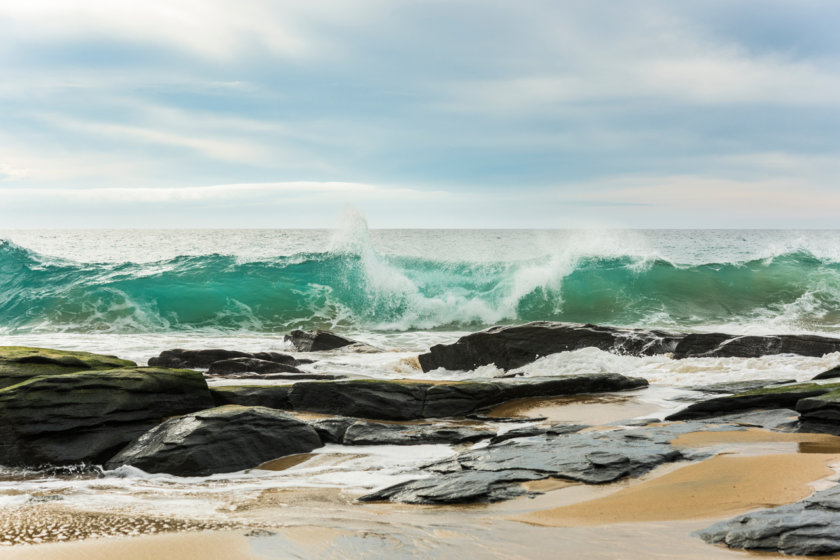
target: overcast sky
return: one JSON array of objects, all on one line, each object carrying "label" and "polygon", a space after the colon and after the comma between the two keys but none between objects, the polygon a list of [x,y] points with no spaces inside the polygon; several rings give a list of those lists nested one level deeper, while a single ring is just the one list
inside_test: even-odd
[{"label": "overcast sky", "polygon": [[829,0],[576,1],[552,0],[303,0],[145,0],[139,3],[108,0],[0,0],[0,227],[332,227],[343,206],[351,204],[365,214],[372,227],[840,227],[840,2]]}]

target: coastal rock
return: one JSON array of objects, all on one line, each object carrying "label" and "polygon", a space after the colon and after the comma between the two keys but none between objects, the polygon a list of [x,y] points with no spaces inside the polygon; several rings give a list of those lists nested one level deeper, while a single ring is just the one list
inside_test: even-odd
[{"label": "coastal rock", "polygon": [[695,403],[665,418],[669,421],[694,419],[711,417],[738,412],[760,409],[794,408],[802,413],[797,404],[800,400],[828,393],[832,390],[829,386],[813,384],[800,384],[755,390],[730,396],[719,397]]},{"label": "coastal rock", "polygon": [[531,363],[540,357],[555,353],[593,347],[608,351],[638,355],[651,355],[673,351],[682,337],[658,331],[649,331],[638,329],[627,329],[586,324],[546,322],[533,322],[515,326],[498,326],[464,336],[454,343],[445,345],[441,344],[433,346],[428,353],[421,354],[418,358],[423,371],[427,372],[440,367],[451,370],[471,370],[483,365],[494,364],[505,371]]},{"label": "coastal rock", "polygon": [[361,351],[379,351],[371,346],[336,334],[329,331],[318,330],[312,331],[293,330],[292,332],[284,337],[285,341],[291,343],[297,351],[303,352],[322,351],[328,351],[352,346],[354,350]]},{"label": "coastal rock", "polygon": [[495,436],[495,430],[481,427],[452,424],[427,424],[416,425],[384,424],[369,422],[356,422],[347,428],[340,442],[346,445],[402,445],[435,444],[443,443],[454,444],[477,441]]},{"label": "coastal rock", "polygon": [[226,386],[216,387],[209,389],[216,407],[231,404],[246,406],[260,406],[282,410],[293,410],[289,396],[293,385],[246,385],[242,386]]},{"label": "coastal rock", "polygon": [[299,369],[287,363],[278,362],[246,357],[234,358],[216,361],[210,364],[208,371],[208,375],[223,375],[250,372],[261,374],[282,373],[301,373]]},{"label": "coastal rock", "polygon": [[777,551],[784,554],[806,556],[829,555],[840,553],[840,485],[815,493],[805,500],[789,505],[756,511],[717,523],[697,533],[704,541],[715,544],[724,544],[731,548],[750,549],[766,551]]},{"label": "coastal rock", "polygon": [[130,465],[151,473],[166,473],[181,476],[206,476],[217,473],[231,472],[255,467],[267,461],[288,455],[307,452],[322,446],[321,440],[311,426],[279,411],[263,407],[223,406],[168,420],[146,432],[110,460],[106,466],[112,469],[124,465]]},{"label": "coastal rock", "polygon": [[826,371],[822,372],[814,377],[813,380],[818,380],[835,378],[840,377],[840,365],[837,366]]},{"label": "coastal rock", "polygon": [[81,352],[14,346],[0,347],[0,389],[11,386],[36,376],[43,375],[57,375],[82,371],[111,369],[137,366],[134,362],[110,356]]},{"label": "coastal rock", "polygon": [[840,339],[813,335],[738,336],[719,333],[686,334],[675,347],[673,354],[675,359],[698,357],[740,357],[744,358],[759,357],[767,355],[786,354],[820,357],[826,354],[840,351]]},{"label": "coastal rock", "polygon": [[794,383],[794,380],[755,379],[757,380],[749,380],[724,382],[707,385],[694,386],[688,387],[689,390],[708,393],[731,394],[740,393],[772,386]]},{"label": "coastal rock", "polygon": [[153,368],[126,368],[88,371],[59,375],[36,377],[22,383],[0,390],[0,464],[11,466],[38,466],[44,464],[64,464],[84,462],[102,463],[126,444],[167,417],[212,407],[213,401],[203,376],[196,371]]},{"label": "coastal rock", "polygon": [[823,394],[812,396],[799,400],[796,404],[796,409],[800,414],[803,422],[814,422],[821,423],[840,424],[840,387],[836,384],[823,386],[828,390]]},{"label": "coastal rock", "polygon": [[393,501],[418,504],[436,504],[498,501],[522,494],[521,488],[513,487],[512,483],[554,477],[594,484],[603,484],[631,476],[638,476],[660,464],[683,459],[683,454],[668,443],[678,434],[698,427],[693,426],[652,429],[593,433],[593,432],[538,436],[462,452],[454,458],[427,466],[428,477],[401,483],[363,496],[362,501]]},{"label": "coastal rock", "polygon": [[216,362],[242,358],[247,359],[260,360],[293,366],[297,366],[300,362],[290,355],[276,352],[262,352],[252,353],[221,349],[190,350],[180,349],[164,350],[159,356],[148,359],[148,366],[175,368],[198,368],[207,369]]},{"label": "coastal rock", "polygon": [[339,417],[328,418],[311,422],[310,425],[315,429],[321,440],[325,444],[330,443],[337,444],[341,444],[344,438],[345,433],[350,426],[357,422],[355,418]]},{"label": "coastal rock", "polygon": [[542,436],[553,436],[573,433],[578,432],[591,426],[586,425],[572,424],[565,424],[547,427],[543,426],[530,426],[512,429],[491,438],[490,444],[495,445],[511,439]]}]

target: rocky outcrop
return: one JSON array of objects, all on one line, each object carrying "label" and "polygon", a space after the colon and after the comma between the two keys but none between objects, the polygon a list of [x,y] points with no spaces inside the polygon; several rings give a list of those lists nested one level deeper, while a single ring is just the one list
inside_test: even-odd
[{"label": "rocky outcrop", "polygon": [[263,407],[223,406],[168,420],[145,433],[129,445],[107,463],[108,468],[130,465],[151,473],[166,473],[181,476],[204,476],[253,468],[267,461],[288,455],[308,452],[323,445],[311,426],[279,411]]},{"label": "rocky outcrop", "polygon": [[763,355],[788,353],[809,356],[821,356],[828,353],[840,351],[840,339],[809,335],[739,336],[718,333],[688,334],[669,333],[655,330],[620,328],[587,324],[547,322],[535,322],[517,326],[499,326],[464,336],[454,343],[433,346],[428,353],[418,356],[423,372],[439,368],[453,370],[471,370],[484,365],[493,364],[504,370],[518,368],[550,354],[590,347],[621,354],[642,355],[673,353],[674,358],[705,357],[758,357]]},{"label": "rocky outcrop", "polygon": [[81,371],[112,369],[137,366],[133,361],[119,359],[115,357],[84,352],[67,351],[39,348],[12,346],[0,347],[0,388],[11,386],[36,376],[43,375],[56,375]]},{"label": "rocky outcrop", "polygon": [[533,322],[523,325],[494,327],[462,337],[453,344],[433,346],[428,353],[419,355],[420,366],[426,372],[440,367],[451,370],[471,370],[483,365],[494,364],[501,369],[508,370],[523,366],[541,357],[558,352],[575,350],[588,347],[595,347],[603,350],[638,355],[658,354],[673,351],[682,336],[656,331],[648,331],[637,329],[626,329],[585,324],[545,322]]},{"label": "rocky outcrop", "polygon": [[250,353],[233,350],[217,349],[193,350],[174,349],[164,351],[157,357],[149,358],[148,366],[175,368],[196,368],[207,369],[217,362],[240,359],[260,360],[294,367],[303,363],[310,363],[310,361],[298,361],[291,355],[275,352],[264,352]]},{"label": "rocky outcrop", "polygon": [[210,375],[225,375],[249,372],[260,374],[283,373],[301,373],[299,369],[287,363],[265,360],[247,357],[239,357],[216,361],[210,364],[207,373]]},{"label": "rocky outcrop", "polygon": [[494,437],[497,432],[491,428],[442,423],[417,425],[385,424],[368,422],[355,422],[346,429],[340,443],[346,445],[406,445],[429,444],[453,444],[473,442]]},{"label": "rocky outcrop", "polygon": [[840,377],[840,365],[820,373],[813,378],[813,380],[817,380],[830,379]]},{"label": "rocky outcrop", "polygon": [[718,523],[696,533],[707,542],[717,544],[724,544],[731,548],[774,551],[789,555],[814,556],[840,554],[840,485],[815,493],[808,498],[797,503],[769,509],[759,510]]},{"label": "rocky outcrop", "polygon": [[811,335],[736,336],[719,333],[686,334],[679,342],[674,350],[674,358],[678,359],[690,357],[740,357],[744,358],[759,357],[767,355],[790,354],[819,357],[829,353],[840,351],[840,339]]},{"label": "rocky outcrop", "polygon": [[800,409],[798,404],[801,400],[827,393],[832,390],[830,386],[823,386],[815,384],[797,384],[749,391],[730,396],[719,397],[691,404],[686,408],[665,418],[670,421],[705,418],[758,409]]},{"label": "rocky outcrop", "polygon": [[167,417],[192,412],[213,406],[213,401],[203,376],[196,371],[153,368],[125,368],[36,377],[22,383],[0,390],[0,464],[14,466],[38,466],[45,463],[62,464],[85,462],[99,463],[109,458],[127,443]]},{"label": "rocky outcrop", "polygon": [[647,381],[640,378],[630,378],[615,374],[592,374],[552,378],[532,378],[490,381],[477,381],[442,383],[429,383],[417,381],[357,380],[326,382],[301,382],[288,386],[223,387],[212,390],[218,404],[234,404],[272,406],[281,409],[384,420],[407,420],[461,416],[483,408],[518,398],[533,397],[547,397],[629,390],[647,386]]},{"label": "rocky outcrop", "polygon": [[318,330],[312,331],[294,330],[289,334],[284,336],[284,340],[292,344],[296,350],[302,352],[326,351],[353,346],[374,348],[355,340],[338,335],[329,331]]},{"label": "rocky outcrop", "polygon": [[833,384],[825,387],[827,391],[822,394],[803,398],[796,403],[796,409],[800,414],[801,420],[804,422],[840,424],[840,386]]}]

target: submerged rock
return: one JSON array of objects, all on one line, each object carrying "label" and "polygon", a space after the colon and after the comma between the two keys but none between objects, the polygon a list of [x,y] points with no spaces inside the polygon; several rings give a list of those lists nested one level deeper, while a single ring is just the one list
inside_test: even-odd
[{"label": "submerged rock", "polygon": [[36,377],[22,383],[0,390],[0,464],[12,466],[38,466],[46,463],[59,464],[86,462],[103,462],[129,442],[167,417],[192,412],[213,406],[213,401],[203,376],[196,371],[155,368],[125,368]]},{"label": "submerged rock", "polygon": [[338,335],[329,331],[318,330],[312,331],[293,330],[292,332],[284,337],[284,340],[292,344],[299,352],[326,351],[342,348],[352,347],[359,351],[378,351],[378,349],[364,343]]},{"label": "submerged rock", "polygon": [[750,549],[766,551],[777,551],[784,554],[808,556],[815,555],[828,555],[840,553],[840,485],[818,492],[800,502],[775,508],[756,511],[717,523],[696,533],[707,542],[717,544],[724,544],[732,548]]},{"label": "submerged rock", "polygon": [[168,420],[145,433],[110,460],[106,466],[111,469],[124,465],[130,465],[151,473],[166,473],[181,476],[204,476],[253,468],[267,461],[288,455],[307,452],[322,446],[320,438],[311,426],[279,411],[263,407],[223,406]]},{"label": "submerged rock", "polygon": [[766,355],[787,353],[808,356],[821,356],[828,353],[840,351],[840,339],[810,335],[738,336],[719,333],[695,334],[668,333],[662,331],[611,327],[587,324],[548,322],[534,322],[522,325],[494,327],[462,337],[454,343],[436,345],[418,358],[424,372],[442,367],[451,370],[471,370],[484,365],[493,364],[504,370],[518,368],[549,354],[591,347],[620,354],[645,355],[672,353],[674,358],[703,357],[757,357]]},{"label": "submerged rock", "polygon": [[137,366],[134,362],[110,356],[91,353],[15,346],[0,347],[0,388],[11,386],[36,376],[43,375],[57,375],[82,371],[111,369]]}]

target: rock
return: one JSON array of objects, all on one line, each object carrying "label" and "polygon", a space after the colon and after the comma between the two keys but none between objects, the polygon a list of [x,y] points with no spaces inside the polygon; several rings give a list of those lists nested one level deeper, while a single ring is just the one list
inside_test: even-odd
[{"label": "rock", "polygon": [[717,523],[697,533],[704,541],[715,544],[724,544],[731,548],[752,549],[767,551],[777,551],[784,554],[806,556],[829,555],[840,553],[840,485],[818,492],[800,502],[770,509],[759,510]]},{"label": "rock", "polygon": [[216,362],[242,358],[272,362],[296,367],[299,363],[292,355],[274,352],[267,352],[249,353],[232,350],[218,349],[195,350],[173,349],[164,351],[157,357],[150,358],[148,362],[149,366],[176,368],[210,368],[212,364]]},{"label": "rock", "polygon": [[828,393],[832,388],[815,384],[798,384],[750,391],[730,396],[720,397],[694,403],[682,410],[665,418],[670,421],[712,417],[737,412],[759,409],[795,408],[799,411],[798,402],[802,399]]},{"label": "rock", "polygon": [[94,370],[67,374],[36,377],[22,383],[0,390],[0,464],[11,466],[38,466],[46,463],[65,464],[84,462],[102,463],[130,441],[168,417],[212,407],[213,401],[203,376],[196,371],[153,368],[126,368],[109,370]]},{"label": "rock", "polygon": [[477,441],[490,438],[496,434],[495,430],[487,428],[452,424],[422,424],[416,425],[384,424],[369,422],[356,422],[348,427],[341,441],[345,445],[403,445],[436,444],[442,443],[453,444]]},{"label": "rock", "polygon": [[238,373],[250,372],[262,374],[279,373],[301,373],[299,369],[286,363],[277,362],[247,357],[240,357],[216,361],[210,364],[208,371],[208,375],[224,375]]},{"label": "rock", "polygon": [[307,452],[322,446],[320,438],[311,426],[279,411],[263,407],[223,406],[171,419],[141,435],[106,464],[110,470],[126,464],[153,473],[166,473],[179,476],[206,476],[218,473],[232,472],[255,467],[267,461],[288,455]]},{"label": "rock", "polygon": [[345,417],[334,417],[315,421],[310,423],[316,431],[324,444],[330,443],[337,444],[341,444],[348,428],[358,420]]},{"label": "rock", "polygon": [[683,459],[683,454],[668,443],[680,433],[701,429],[698,425],[676,426],[596,433],[592,432],[538,436],[465,451],[452,459],[426,466],[428,477],[401,483],[363,496],[361,501],[380,501],[385,500],[421,504],[434,504],[496,501],[523,494],[522,488],[512,487],[511,483],[554,477],[584,482],[590,484],[603,484],[631,476],[638,476],[660,464]]},{"label": "rock", "polygon": [[748,427],[756,427],[774,431],[784,431],[788,432],[796,430],[800,427],[799,422],[799,414],[794,410],[787,408],[780,408],[771,410],[759,410],[713,417],[702,420],[717,423],[722,423],[731,424]]},{"label": "rock", "polygon": [[299,352],[326,351],[353,346],[360,350],[365,347],[373,349],[373,347],[365,344],[333,333],[329,331],[318,330],[312,331],[293,330],[292,332],[284,337],[284,340],[291,343]]},{"label": "rock", "polygon": [[515,369],[550,354],[590,347],[595,347],[603,350],[638,355],[651,355],[673,351],[683,335],[673,335],[658,331],[648,331],[637,329],[626,329],[585,324],[545,322],[534,322],[515,326],[498,326],[462,337],[453,344],[433,346],[429,352],[418,357],[423,371],[427,372],[440,367],[451,370],[472,370],[480,366],[492,364],[504,370]]},{"label": "rock", "polygon": [[260,406],[282,410],[293,410],[289,397],[293,385],[247,385],[243,386],[227,386],[215,387],[209,390],[216,406],[232,404],[246,406]]},{"label": "rock", "polygon": [[718,383],[707,385],[694,386],[688,387],[689,390],[701,392],[727,394],[734,394],[767,387],[792,383],[796,380],[785,380],[759,379],[757,380],[751,380],[727,382]]},{"label": "rock", "polygon": [[811,335],[738,336],[718,333],[686,334],[674,349],[674,358],[679,359],[691,357],[759,357],[767,355],[786,354],[820,357],[826,354],[840,351],[840,339]]},{"label": "rock", "polygon": [[834,367],[815,376],[812,380],[818,380],[835,378],[840,377],[840,365]]},{"label": "rock", "polygon": [[81,371],[111,369],[137,366],[133,361],[119,359],[115,357],[84,352],[65,351],[41,348],[35,348],[15,346],[0,347],[0,389],[17,384],[30,378],[41,375],[56,375]]},{"label": "rock", "polygon": [[615,374],[592,374],[550,378],[530,378],[510,380],[457,382],[432,384],[419,381],[399,381],[370,379],[322,382],[299,382],[289,386],[260,386],[220,387],[212,390],[218,404],[260,405],[283,409],[382,420],[409,420],[460,416],[513,399],[528,397],[546,397],[618,391],[646,387],[648,382],[640,378],[630,378]]},{"label": "rock", "polygon": [[831,385],[822,385],[826,390],[824,394],[820,394],[801,399],[796,404],[796,409],[800,414],[803,422],[819,422],[835,424],[840,424],[840,387],[836,383]]},{"label": "rock", "polygon": [[311,372],[289,373],[279,373],[269,374],[246,372],[241,373],[233,373],[221,375],[216,377],[221,377],[227,380],[236,379],[241,379],[245,380],[249,379],[270,380],[283,380],[292,382],[306,380],[329,380],[346,379],[348,376],[330,374],[326,374]]},{"label": "rock", "polygon": [[527,437],[547,436],[553,436],[574,433],[589,427],[591,427],[586,425],[570,424],[558,425],[548,427],[542,426],[530,426],[512,429],[501,434],[495,436],[490,440],[490,444],[495,445],[508,440]]}]

